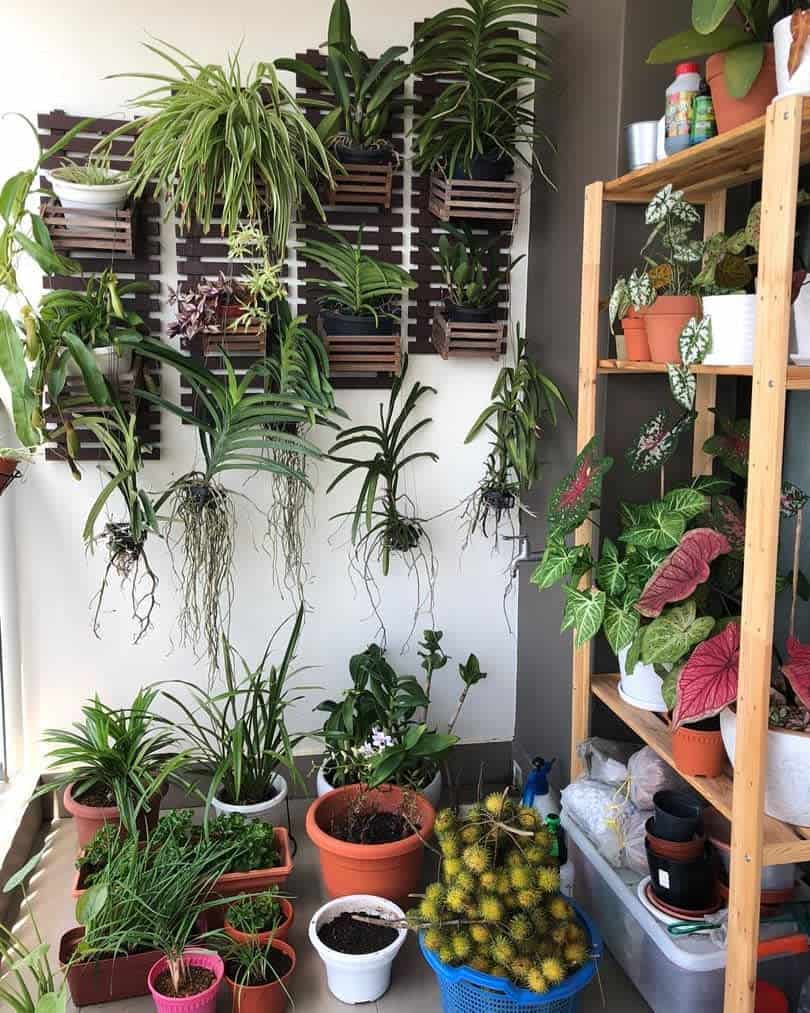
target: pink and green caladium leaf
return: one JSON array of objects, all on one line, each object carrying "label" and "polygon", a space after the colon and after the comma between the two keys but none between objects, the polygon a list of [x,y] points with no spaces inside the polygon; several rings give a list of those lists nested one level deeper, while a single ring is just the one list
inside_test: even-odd
[{"label": "pink and green caladium leaf", "polygon": [[780,511],[783,517],[789,517],[794,516],[805,507],[809,497],[796,485],[785,480],[782,485],[780,504]]},{"label": "pink and green caladium leaf", "polygon": [[714,528],[726,537],[732,550],[736,552],[743,550],[745,545],[745,513],[737,502],[729,496],[720,495],[713,498],[711,512],[711,522]]},{"label": "pink and green caladium leaf", "polygon": [[719,418],[720,432],[705,441],[703,447],[704,452],[717,457],[730,471],[742,477],[747,476],[750,447],[750,419],[741,419],[734,421],[724,418]]},{"label": "pink and green caladium leaf", "polygon": [[665,465],[677,449],[679,436],[694,424],[696,416],[693,411],[688,411],[672,422],[667,412],[662,408],[656,415],[642,426],[626,453],[626,457],[632,469],[638,472],[644,472],[658,469]]},{"label": "pink and green caladium leaf", "polygon": [[575,645],[579,647],[595,636],[601,627],[605,612],[606,596],[604,592],[592,587],[581,591],[571,585],[567,585],[563,588],[565,596],[565,605],[561,632],[571,628],[575,629]]},{"label": "pink and green caladium leaf", "polygon": [[605,604],[603,623],[604,632],[610,646],[615,654],[632,643],[640,626],[640,616],[634,605],[635,596],[631,595],[623,601],[608,598]]},{"label": "pink and green caladium leaf", "polygon": [[790,684],[797,698],[806,709],[810,711],[810,645],[802,644],[796,637],[790,637],[787,642],[788,662],[782,666],[781,671]]},{"label": "pink and green caladium leaf", "polygon": [[646,617],[655,618],[659,616],[666,605],[689,598],[698,586],[708,580],[711,562],[719,556],[730,552],[730,546],[725,536],[711,528],[697,528],[685,533],[679,544],[662,563],[647,583],[637,604],[638,611]]},{"label": "pink and green caladium leaf", "polygon": [[644,628],[641,657],[645,664],[676,664],[694,647],[705,639],[712,633],[714,626],[714,617],[698,617],[696,603],[691,600],[682,605],[670,607],[663,612],[661,616]]},{"label": "pink and green caladium leaf", "polygon": [[[688,321],[679,338],[679,348],[684,366],[696,365],[702,363],[706,354],[710,350],[712,337],[710,317],[705,317],[698,321],[694,316]],[[692,404],[683,406],[691,410]],[[690,374],[694,380],[694,375]]]},{"label": "pink and green caladium leaf", "polygon": [[576,581],[592,568],[591,550],[589,545],[567,546],[561,537],[552,536],[547,543],[540,563],[530,579],[541,590],[549,588],[559,581],[574,574]]},{"label": "pink and green caladium leaf", "polygon": [[573,531],[583,523],[591,510],[599,504],[603,477],[612,466],[613,462],[612,458],[599,456],[598,437],[593,437],[578,456],[573,470],[555,488],[551,497],[547,515],[550,528],[561,534]]},{"label": "pink and green caladium leaf", "polygon": [[677,728],[686,723],[694,723],[717,714],[735,700],[737,693],[740,640],[740,626],[736,623],[730,623],[723,631],[698,645],[680,671],[677,686],[677,701],[673,717],[673,727]]}]

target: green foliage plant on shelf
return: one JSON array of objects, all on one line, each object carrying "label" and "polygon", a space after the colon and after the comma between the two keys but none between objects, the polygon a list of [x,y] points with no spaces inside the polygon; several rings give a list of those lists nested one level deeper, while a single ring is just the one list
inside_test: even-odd
[{"label": "green foliage plant on shelf", "polygon": [[422,933],[423,944],[443,963],[453,967],[466,966],[540,995],[561,984],[589,959],[588,937],[569,902],[559,892],[559,862],[552,852],[552,839],[535,810],[514,804],[504,793],[494,792],[472,806],[468,815],[460,819],[449,809],[438,812],[435,830],[442,857],[439,880],[428,885],[417,907],[408,911],[405,926]]},{"label": "green foliage plant on shelf", "polygon": [[261,893],[249,895],[236,903],[228,906],[227,913],[227,921],[235,930],[250,935],[258,935],[268,932],[274,932],[281,924],[284,918],[282,908],[279,902],[280,895],[277,887],[273,887]]},{"label": "green foliage plant on shelf", "polygon": [[658,43],[648,55],[647,62],[653,64],[667,64],[692,60],[718,53],[725,53],[724,70],[725,83],[729,93],[734,99],[742,99],[749,93],[762,67],[765,56],[765,45],[771,38],[770,17],[777,4],[771,0],[693,0],[691,19],[693,26]]},{"label": "green foliage plant on shelf", "polygon": [[333,150],[340,161],[347,160],[358,162],[381,159],[392,163],[397,157],[389,136],[391,116],[407,102],[401,92],[412,69],[401,60],[409,47],[391,46],[376,60],[369,58],[358,46],[352,31],[350,9],[346,0],[335,0],[331,9],[326,46],[326,74],[295,58],[275,60],[276,69],[292,71],[310,85],[314,85],[327,97],[315,99],[298,99],[303,104],[325,110],[325,114],[317,126],[318,133],[325,144]]},{"label": "green foliage plant on shelf", "polygon": [[179,721],[165,719],[168,726],[180,728],[188,745],[188,761],[196,773],[202,773],[211,780],[204,800],[208,807],[214,799],[230,805],[247,806],[269,801],[276,793],[274,781],[279,768],[284,768],[297,780],[301,780],[295,767],[293,751],[304,736],[290,734],[286,725],[286,710],[301,698],[293,695],[288,680],[295,674],[291,668],[303,624],[304,604],[299,608],[279,667],[269,662],[273,637],[256,667],[252,667],[237,653],[223,633],[221,648],[222,686],[215,684],[208,692],[193,682],[180,680],[176,683],[183,695],[164,689],[162,694],[177,707],[182,715]]},{"label": "green foliage plant on shelf", "polygon": [[563,16],[569,7],[561,0],[469,0],[435,15],[416,28],[414,47],[414,70],[417,74],[435,76],[443,83],[439,95],[415,116],[414,156],[419,173],[441,168],[450,178],[461,174],[474,178],[480,158],[502,164],[507,171],[517,161],[549,178],[537,151],[541,143],[554,150],[549,137],[537,127],[534,104],[535,82],[549,80],[549,57],[543,46],[543,18]]},{"label": "green foliage plant on shelf", "polygon": [[479,237],[468,224],[460,225],[445,223],[436,248],[430,243],[430,250],[434,260],[440,270],[446,295],[446,308],[451,320],[458,309],[479,311],[486,314],[488,319],[494,319],[499,301],[504,298],[511,273],[524,256],[515,258],[502,267],[498,264],[500,247],[503,243],[503,237],[497,233],[488,237]]},{"label": "green foliage plant on shelf", "polygon": [[91,154],[85,164],[78,163],[71,159],[63,159],[58,167],[50,171],[50,175],[64,182],[92,186],[103,186],[114,185],[124,182],[128,176],[127,171],[116,171],[111,169],[109,156]]},{"label": "green foliage plant on shelf", "polygon": [[272,251],[279,256],[285,251],[291,220],[305,196],[322,218],[323,214],[317,191],[318,182],[332,182],[328,155],[318,135],[291,93],[279,81],[273,63],[260,62],[244,73],[240,68],[238,52],[229,57],[226,67],[200,63],[176,47],[163,43],[146,47],[166,63],[165,73],[132,75],[150,81],[150,90],[132,101],[135,106],[148,110],[143,116],[111,133],[101,144],[102,151],[120,136],[135,134],[129,171],[137,198],[154,184],[157,196],[185,227],[195,218],[208,233],[217,207],[221,202],[220,230],[234,231],[242,220],[255,221],[270,215]]},{"label": "green foliage plant on shelf", "polygon": [[[344,429],[329,453],[331,460],[344,466],[327,488],[327,494],[351,475],[362,477],[362,484],[353,510],[333,517],[351,521],[352,568],[363,582],[384,639],[385,631],[380,610],[380,598],[373,567],[379,563],[383,577],[388,576],[392,554],[403,561],[409,575],[416,579],[416,602],[413,615],[412,634],[420,614],[425,611],[432,615],[437,567],[430,536],[413,500],[400,486],[404,468],[420,460],[438,461],[438,455],[431,451],[409,450],[409,444],[433,419],[426,417],[413,422],[413,414],[420,400],[427,394],[436,394],[434,388],[415,381],[397,411],[397,405],[404,386],[408,364],[406,355],[400,376],[394,378],[387,408],[379,404],[379,425],[365,424]],[[344,456],[352,447],[368,446],[368,457]]]}]

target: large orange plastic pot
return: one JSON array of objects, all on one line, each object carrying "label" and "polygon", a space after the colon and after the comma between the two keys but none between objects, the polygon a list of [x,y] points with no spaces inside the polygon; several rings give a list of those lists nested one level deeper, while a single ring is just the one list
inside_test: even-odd
[{"label": "large orange plastic pot", "polygon": [[762,67],[750,90],[746,96],[740,99],[732,97],[728,91],[725,78],[725,53],[718,53],[709,57],[706,63],[706,78],[710,88],[718,132],[722,133],[732,130],[765,114],[767,107],[777,94],[777,85],[774,48],[773,44],[766,44]]},{"label": "large orange plastic pot", "polygon": [[238,985],[226,975],[226,981],[232,996],[232,1008],[235,1013],[283,1013],[288,1003],[289,979],[296,967],[296,955],[294,949],[284,941],[277,940],[272,943],[273,948],[285,954],[291,961],[291,967],[279,980],[257,986],[248,986]]},{"label": "large orange plastic pot", "polygon": [[699,298],[692,296],[658,296],[653,304],[642,311],[650,353],[651,362],[662,362],[681,363],[679,343],[680,333],[692,317],[700,318],[702,314]]},{"label": "large orange plastic pot", "polygon": [[420,826],[419,834],[413,834],[402,840],[386,844],[364,845],[342,841],[329,834],[333,824],[344,816],[350,804],[364,791],[369,802],[381,811],[397,811],[401,806],[406,792],[396,786],[385,785],[375,789],[368,789],[358,785],[350,785],[327,793],[314,801],[307,812],[306,829],[308,836],[318,850],[324,887],[330,897],[334,898],[357,894],[368,894],[383,897],[403,907],[409,907],[409,895],[421,888],[424,843],[432,833],[435,816],[435,810],[424,797],[413,792],[407,792],[415,806]]}]

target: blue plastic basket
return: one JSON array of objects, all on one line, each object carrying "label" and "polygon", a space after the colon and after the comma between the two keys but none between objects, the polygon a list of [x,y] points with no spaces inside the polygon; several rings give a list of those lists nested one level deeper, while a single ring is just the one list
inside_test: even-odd
[{"label": "blue plastic basket", "polygon": [[441,990],[443,1013],[576,1013],[580,1008],[581,993],[596,974],[598,960],[602,957],[603,943],[597,929],[577,905],[570,901],[589,936],[591,959],[561,984],[541,995],[518,987],[506,980],[481,973],[467,967],[451,967],[442,963],[435,954],[424,946],[423,933],[419,933],[419,945],[424,957],[435,973]]}]

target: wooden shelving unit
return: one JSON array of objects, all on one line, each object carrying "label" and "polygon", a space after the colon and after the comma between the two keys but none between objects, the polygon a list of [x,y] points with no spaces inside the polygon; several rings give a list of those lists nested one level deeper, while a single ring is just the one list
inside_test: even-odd
[{"label": "wooden shelving unit", "polygon": [[[580,450],[596,433],[597,385],[600,377],[624,374],[630,377],[667,371],[664,364],[624,362],[599,357],[600,274],[604,203],[646,204],[667,182],[705,206],[704,229],[706,237],[725,228],[726,189],[762,178],[762,221],[759,258],[757,322],[754,367],[695,367],[697,389],[693,455],[693,474],[710,474],[713,460],[701,450],[705,439],[713,433],[717,376],[752,376],[751,431],[737,715],[737,749],[733,773],[714,779],[688,778],[690,785],[731,821],[732,833],[727,960],[724,1013],[753,1013],[757,962],[761,865],[810,860],[810,828],[792,827],[764,815],[768,712],[786,391],[810,389],[810,368],[788,365],[790,302],[799,165],[810,162],[810,99],[792,96],[773,102],[765,116],[710,141],[615,180],[590,184],[585,190],[577,445]],[[659,717],[624,704],[617,694],[615,676],[592,676],[592,653],[590,643],[574,650],[572,700],[572,777],[583,771],[576,745],[589,736],[591,700],[597,698],[673,767],[669,731]],[[586,522],[575,534],[581,545],[591,540],[593,527]]]}]

